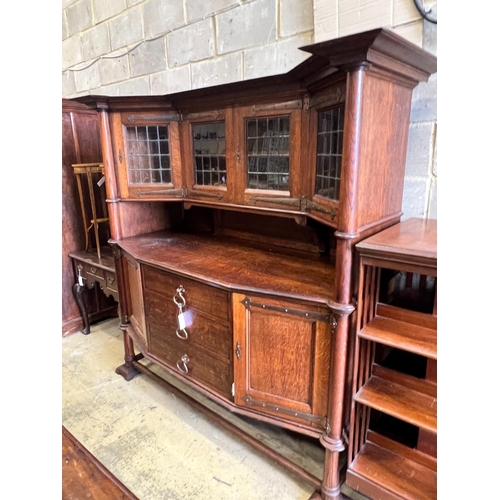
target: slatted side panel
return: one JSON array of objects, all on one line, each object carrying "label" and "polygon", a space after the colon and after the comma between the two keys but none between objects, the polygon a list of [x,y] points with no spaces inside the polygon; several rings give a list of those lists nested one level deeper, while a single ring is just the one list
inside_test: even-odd
[{"label": "slatted side panel", "polygon": [[[375,316],[376,306],[379,298],[378,294],[381,272],[380,268],[376,268],[372,266],[363,266],[360,280],[360,289],[362,292],[359,298],[357,324],[357,332]],[[364,443],[369,422],[370,410],[367,406],[361,405],[352,400],[349,437],[348,465],[359,452]],[[355,345],[355,356],[353,380],[353,390],[352,395],[356,394],[363,384],[367,381],[371,374],[371,368],[375,353],[375,343],[360,338],[356,336]]]}]

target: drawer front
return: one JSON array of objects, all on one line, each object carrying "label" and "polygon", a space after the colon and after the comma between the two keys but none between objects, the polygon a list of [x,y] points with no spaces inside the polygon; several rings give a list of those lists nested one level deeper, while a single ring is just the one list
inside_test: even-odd
[{"label": "drawer front", "polygon": [[166,334],[164,326],[158,326],[153,322],[149,326],[151,353],[161,359],[165,361],[180,374],[194,381],[202,384],[213,390],[228,399],[231,398],[232,373],[230,362],[216,357],[210,352],[200,347],[177,338],[174,334],[170,333]]},{"label": "drawer front", "polygon": [[145,289],[156,292],[162,295],[169,301],[173,303],[173,298],[176,293],[177,288],[181,285],[185,288],[183,295],[186,301],[186,305],[184,309],[194,308],[206,315],[218,318],[219,321],[229,326],[231,321],[230,297],[229,293],[214,287],[164,271],[154,268],[148,266],[144,266],[144,283]]},{"label": "drawer front", "polygon": [[86,263],[85,266],[85,272],[89,275],[102,280],[104,279],[104,275],[105,271],[103,269],[96,266],[95,265]]},{"label": "drawer front", "polygon": [[[232,337],[230,327],[194,308],[188,307],[184,308],[184,315],[186,322],[186,327],[184,331],[178,330],[178,318],[179,310],[171,298],[149,290],[144,291],[146,321],[150,330],[156,332],[172,344],[176,344],[185,349],[189,346],[199,347],[208,351],[222,360],[231,361]],[[151,342],[154,342],[152,333]]]},{"label": "drawer front", "polygon": [[113,292],[118,293],[116,276],[115,273],[109,272],[110,271],[105,271],[104,275],[106,286],[109,290]]}]

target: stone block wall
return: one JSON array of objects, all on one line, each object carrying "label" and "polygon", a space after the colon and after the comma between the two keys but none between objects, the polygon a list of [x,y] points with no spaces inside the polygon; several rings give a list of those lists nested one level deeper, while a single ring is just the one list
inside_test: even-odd
[{"label": "stone block wall", "polygon": [[[388,27],[417,45],[436,53],[436,25],[422,19],[412,0],[120,0],[62,0],[62,88],[63,98],[89,94],[126,95],[165,94],[288,72],[309,56],[297,49],[301,46],[379,27]],[[437,217],[437,130],[436,101],[437,79],[435,74],[428,83],[419,85],[414,92],[403,205],[404,217]],[[435,1],[425,0],[436,13]]]}]

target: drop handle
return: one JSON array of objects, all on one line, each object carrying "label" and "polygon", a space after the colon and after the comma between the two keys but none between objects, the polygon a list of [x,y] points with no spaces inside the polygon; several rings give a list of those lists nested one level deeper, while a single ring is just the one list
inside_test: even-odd
[{"label": "drop handle", "polygon": [[176,290],[175,294],[173,298],[174,303],[176,304],[180,311],[181,309],[185,307],[186,303],[186,301],[183,295],[184,292],[185,294],[185,288],[181,285],[178,286]]},{"label": "drop handle", "polygon": [[183,340],[187,340],[188,338],[188,333],[186,329],[185,328],[179,329],[181,328],[177,328],[175,333],[177,337]]},{"label": "drop handle", "polygon": [[181,358],[177,363],[177,367],[179,371],[183,372],[184,374],[188,374],[189,369],[188,368],[187,363],[190,361],[188,356],[186,355],[188,354],[184,354]]}]

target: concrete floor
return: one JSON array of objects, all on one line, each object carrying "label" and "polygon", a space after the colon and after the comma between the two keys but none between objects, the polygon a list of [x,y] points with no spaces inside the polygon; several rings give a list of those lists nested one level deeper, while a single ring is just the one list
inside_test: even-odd
[{"label": "concrete floor", "polygon": [[[91,326],[91,333],[87,336],[78,333],[62,339],[62,424],[99,460],[141,500],[189,500],[193,499],[216,500],[307,500],[314,489],[290,474],[248,445],[208,420],[185,403],[144,375],[138,375],[129,383],[115,373],[115,368],[123,362],[123,347],[117,319],[112,319]],[[279,428],[234,415],[175,380],[164,371],[151,364],[149,368],[178,387],[182,387],[193,397],[204,402],[247,432],[253,435],[318,477],[322,477],[323,449],[316,440],[306,439]],[[365,499],[345,486],[341,490],[355,500]]]}]

